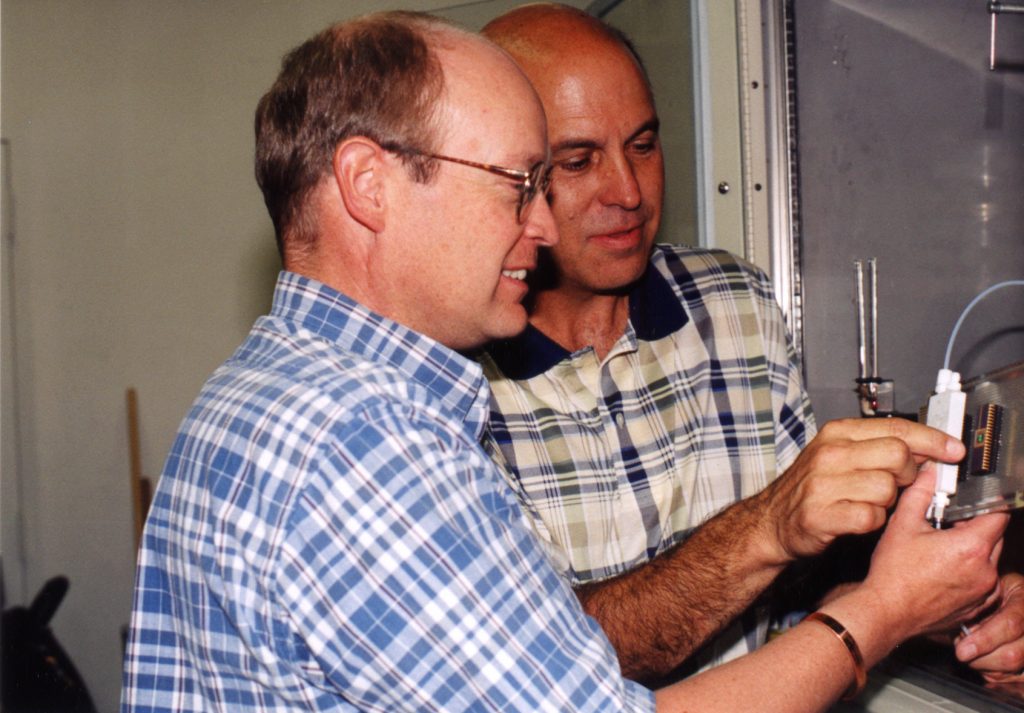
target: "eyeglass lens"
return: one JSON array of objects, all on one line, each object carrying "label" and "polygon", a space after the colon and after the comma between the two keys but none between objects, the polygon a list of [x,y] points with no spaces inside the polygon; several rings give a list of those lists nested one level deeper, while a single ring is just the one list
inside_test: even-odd
[{"label": "eyeglass lens", "polygon": [[527,179],[522,185],[519,203],[517,207],[517,221],[522,222],[524,212],[538,194],[546,195],[550,184],[550,168],[543,162],[537,162],[529,171]]}]

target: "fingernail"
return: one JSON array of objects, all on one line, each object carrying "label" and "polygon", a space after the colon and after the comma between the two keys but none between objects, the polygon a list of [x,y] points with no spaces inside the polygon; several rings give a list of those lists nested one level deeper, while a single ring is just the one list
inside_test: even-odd
[{"label": "fingernail", "polygon": [[953,438],[947,438],[946,445],[946,451],[950,458],[953,459],[961,458],[965,453],[965,448],[962,442]]},{"label": "fingernail", "polygon": [[978,651],[976,645],[972,643],[962,644],[957,647],[958,658],[964,661],[968,661],[976,657]]}]

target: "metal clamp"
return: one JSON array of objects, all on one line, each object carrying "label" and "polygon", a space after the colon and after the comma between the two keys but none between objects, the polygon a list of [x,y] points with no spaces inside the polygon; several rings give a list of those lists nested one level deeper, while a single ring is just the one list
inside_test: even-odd
[{"label": "metal clamp", "polygon": [[857,289],[856,301],[858,325],[858,351],[859,375],[855,381],[862,417],[887,417],[895,414],[895,385],[891,379],[884,379],[879,376],[877,366],[877,325],[878,321],[877,302],[877,262],[875,258],[855,261]]},{"label": "metal clamp", "polygon": [[987,9],[990,15],[990,37],[989,70],[993,70],[997,69],[996,35],[997,31],[997,16],[1001,14],[1019,14],[1024,15],[1024,3],[1012,2],[1006,2],[999,0],[990,0],[987,4]]}]

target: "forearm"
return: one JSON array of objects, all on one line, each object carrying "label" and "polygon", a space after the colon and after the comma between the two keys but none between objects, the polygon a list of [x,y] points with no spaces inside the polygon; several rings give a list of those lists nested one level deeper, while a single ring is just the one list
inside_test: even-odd
[{"label": "forearm", "polygon": [[[870,668],[898,644],[909,637],[969,619],[989,607],[998,591],[996,565],[1006,518],[1002,515],[983,515],[948,530],[933,530],[923,518],[934,489],[934,470],[930,470],[905,491],[873,556],[870,573],[862,584],[819,609],[843,625],[858,646],[865,668]],[[854,658],[839,637],[820,621],[805,621],[755,652],[675,684],[657,693],[659,710],[803,713],[824,710],[856,680]]]},{"label": "forearm", "polygon": [[624,675],[637,680],[645,680],[667,674],[683,662],[753,603],[787,564],[775,558],[775,550],[765,546],[769,531],[754,501],[749,500],[736,504],[703,525],[685,542],[641,567],[623,576],[578,588],[577,594],[586,612],[598,620],[617,652]]},{"label": "forearm", "polygon": [[[817,622],[804,622],[752,654],[705,672],[657,692],[658,711],[686,710],[773,713],[799,713],[825,710],[848,689],[855,678],[853,660],[845,645],[828,628]],[[845,626],[857,643],[867,668],[873,666],[897,644],[903,634],[898,622],[888,620],[878,602],[861,592],[840,598],[822,609]]]}]

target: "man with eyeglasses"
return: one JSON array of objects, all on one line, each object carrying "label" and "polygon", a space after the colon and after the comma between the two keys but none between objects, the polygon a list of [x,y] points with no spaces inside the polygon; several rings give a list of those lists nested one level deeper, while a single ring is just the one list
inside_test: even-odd
[{"label": "man with eyeglasses", "polygon": [[[143,535],[123,684],[123,711],[470,711],[741,710],[773,698],[788,711],[816,710],[835,698],[900,638],[984,604],[997,577],[991,559],[1006,522],[1001,516],[986,518],[953,532],[934,533],[919,520],[931,495],[919,487],[897,509],[902,525],[883,545],[870,581],[820,612],[825,625],[796,627],[773,648],[656,694],[622,677],[610,643],[549,562],[514,496],[480,445],[489,394],[480,367],[457,351],[520,332],[526,324],[524,273],[535,266],[538,248],[557,241],[551,212],[542,197],[549,184],[544,110],[529,83],[508,56],[483,39],[421,14],[385,12],[331,27],[288,54],[275,84],[259,103],[256,120],[256,171],[285,262],[270,313],[257,321],[244,343],[207,381],[179,431],[157,488]],[[911,578],[897,574],[918,558],[931,564]],[[904,615],[919,597],[927,603],[924,614]],[[884,611],[865,606],[879,598],[888,602]]]},{"label": "man with eyeglasses", "polygon": [[[626,675],[648,681],[709,666],[753,650],[765,641],[768,613],[762,594],[791,562],[820,554],[838,536],[881,528],[898,489],[914,480],[913,462],[927,458],[922,448],[935,434],[923,426],[895,419],[834,422],[817,434],[793,349],[767,280],[759,270],[725,252],[654,245],[663,201],[663,169],[657,114],[651,88],[635,50],[619,32],[575,7],[538,3],[515,9],[487,24],[483,33],[510,52],[532,81],[545,106],[554,167],[549,200],[561,238],[550,252],[550,266],[531,283],[530,325],[522,335],[492,345],[481,360],[492,389],[492,411],[486,444],[585,606],[610,636]],[[957,643],[958,655],[998,679],[1019,671],[1024,645],[1017,622],[1024,621],[1024,579],[1012,574],[1006,578],[1002,611]]]}]

